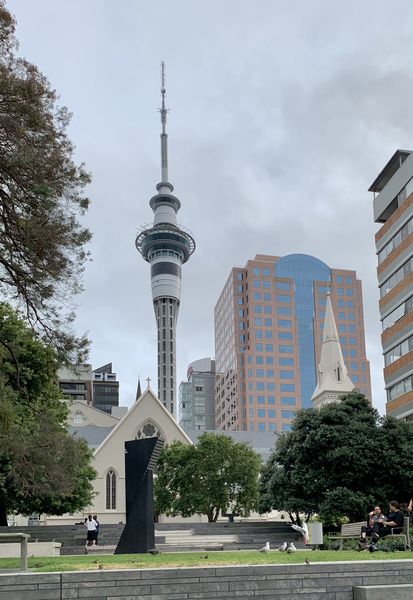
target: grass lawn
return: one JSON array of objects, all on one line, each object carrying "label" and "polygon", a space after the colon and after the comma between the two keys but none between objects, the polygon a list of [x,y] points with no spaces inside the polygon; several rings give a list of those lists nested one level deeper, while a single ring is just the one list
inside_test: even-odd
[{"label": "grass lawn", "polygon": [[[158,568],[168,567],[173,568],[208,566],[243,565],[304,563],[307,557],[311,563],[320,562],[386,560],[413,559],[413,553],[407,551],[389,552],[376,552],[372,554],[368,552],[344,551],[301,551],[291,555],[274,551],[263,554],[253,551],[203,552],[163,553],[153,556],[149,554],[66,556],[41,558],[37,557],[28,558],[28,568],[34,572],[49,572],[123,569]],[[0,558],[0,569],[13,569],[19,567],[19,559]]]}]

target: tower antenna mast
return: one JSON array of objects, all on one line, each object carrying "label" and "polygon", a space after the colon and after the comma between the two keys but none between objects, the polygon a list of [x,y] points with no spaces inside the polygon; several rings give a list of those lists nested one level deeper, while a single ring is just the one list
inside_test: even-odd
[{"label": "tower antenna mast", "polygon": [[162,127],[161,136],[161,182],[168,182],[168,137],[166,132],[167,114],[170,110],[166,108],[165,101],[166,92],[165,83],[165,63],[163,60],[161,63],[161,108],[158,110],[161,114],[161,123]]}]

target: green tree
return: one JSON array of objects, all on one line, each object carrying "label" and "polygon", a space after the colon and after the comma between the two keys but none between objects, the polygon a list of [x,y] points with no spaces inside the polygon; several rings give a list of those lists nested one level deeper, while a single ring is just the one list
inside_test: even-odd
[{"label": "green tree", "polygon": [[402,502],[407,501],[413,488],[413,465],[411,459],[413,444],[413,424],[380,416],[359,392],[352,392],[338,403],[330,404],[319,409],[305,409],[297,413],[291,432],[282,435],[270,460],[263,468],[260,489],[259,510],[265,512],[272,508],[288,511],[295,521],[299,520],[299,513],[304,513],[308,516],[316,512],[327,522],[339,521],[344,515],[353,520],[361,520],[375,502],[383,503],[384,508],[389,500],[396,499]]},{"label": "green tree", "polygon": [[77,166],[73,160],[74,147],[66,133],[70,118],[67,108],[57,106],[58,97],[46,78],[34,65],[16,55],[17,43],[14,36],[15,20],[0,0],[0,291],[4,298],[20,306],[30,326],[44,337],[47,343],[52,344],[66,360],[78,363],[83,360],[88,340],[76,338],[69,329],[74,316],[70,300],[81,288],[81,277],[88,254],[85,247],[91,236],[89,231],[80,224],[79,217],[88,207],[89,201],[82,193],[90,178],[83,165]]},{"label": "green tree", "polygon": [[261,461],[259,455],[244,443],[237,443],[224,434],[219,435],[205,433],[200,436],[196,445],[190,446],[175,442],[163,449],[158,464],[158,471],[154,486],[157,512],[172,515],[180,515],[186,517],[196,514],[206,514],[209,522],[215,522],[220,513],[232,512],[244,516],[256,508],[258,493],[258,478]]},{"label": "green tree", "polygon": [[58,361],[56,352],[38,340],[33,332],[8,305],[0,302],[0,525],[7,525],[6,515],[12,512],[28,514],[34,511],[51,514],[61,514],[78,510],[89,504],[93,496],[92,482],[96,474],[90,464],[91,453],[84,441],[72,438],[66,429],[67,411],[66,405],[61,402],[57,376]]}]

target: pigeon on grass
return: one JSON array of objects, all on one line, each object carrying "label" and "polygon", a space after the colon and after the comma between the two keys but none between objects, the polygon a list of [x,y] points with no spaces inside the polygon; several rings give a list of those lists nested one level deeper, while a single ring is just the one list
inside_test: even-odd
[{"label": "pigeon on grass", "polygon": [[295,552],[296,550],[296,548],[292,541],[288,546],[286,550],[287,553],[290,554]]},{"label": "pigeon on grass", "polygon": [[270,545],[268,541],[267,541],[265,545],[257,551],[262,552],[264,553],[269,551],[270,549]]},{"label": "pigeon on grass", "polygon": [[281,552],[287,551],[286,550],[288,545],[287,542],[283,542],[283,544],[277,549]]}]

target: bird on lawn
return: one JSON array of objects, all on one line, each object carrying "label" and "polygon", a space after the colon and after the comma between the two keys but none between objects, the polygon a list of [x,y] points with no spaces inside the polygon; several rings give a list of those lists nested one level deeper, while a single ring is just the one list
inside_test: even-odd
[{"label": "bird on lawn", "polygon": [[288,554],[292,553],[296,551],[296,548],[292,541],[288,546],[286,550],[286,551]]},{"label": "bird on lawn", "polygon": [[204,555],[199,557],[203,559],[208,559],[208,557],[209,559],[208,554]]},{"label": "bird on lawn", "polygon": [[308,565],[310,565],[310,561],[308,557],[305,558],[305,563]]},{"label": "bird on lawn", "polygon": [[270,549],[270,543],[267,541],[265,545],[257,551],[262,552],[268,552]]},{"label": "bird on lawn", "polygon": [[288,545],[287,542],[283,542],[283,544],[277,549],[282,552],[286,551]]}]

